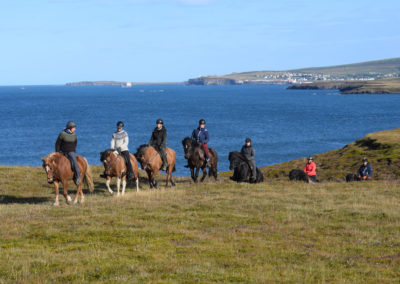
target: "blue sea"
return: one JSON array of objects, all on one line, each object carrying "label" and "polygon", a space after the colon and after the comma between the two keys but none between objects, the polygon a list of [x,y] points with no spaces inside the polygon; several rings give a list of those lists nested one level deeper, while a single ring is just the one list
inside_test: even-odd
[{"label": "blue sea", "polygon": [[135,152],[137,147],[148,142],[157,118],[163,118],[168,132],[167,146],[173,148],[177,153],[176,176],[189,175],[189,170],[183,167],[186,163],[181,142],[185,136],[190,136],[200,118],[205,118],[211,138],[209,145],[219,153],[219,171],[227,171],[229,166],[227,157],[230,151],[240,150],[246,136],[251,138],[256,151],[256,162],[258,166],[265,166],[311,155],[342,147],[347,144],[371,132],[400,127],[400,95],[342,95],[333,90],[286,90],[287,86],[265,85],[220,86],[150,85],[125,88],[114,86],[92,86],[88,87],[50,86],[0,87],[0,118],[2,134],[0,138],[0,165],[20,165],[41,166],[40,158],[53,151],[55,142],[60,131],[64,128],[67,121],[74,120],[77,124],[78,145],[77,152],[87,158],[90,164],[100,164],[99,152],[109,148],[111,136],[117,121],[123,120],[130,139],[130,151]]}]

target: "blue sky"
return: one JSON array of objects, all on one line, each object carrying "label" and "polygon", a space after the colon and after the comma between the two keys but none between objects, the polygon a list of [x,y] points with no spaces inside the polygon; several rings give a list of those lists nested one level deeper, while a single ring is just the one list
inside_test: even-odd
[{"label": "blue sky", "polygon": [[21,1],[0,1],[0,85],[45,84],[63,84],[67,82],[85,80],[115,80],[140,82],[181,81],[200,75],[219,74],[257,70],[280,70],[304,67],[332,65],[395,57],[400,57],[400,0],[362,1],[320,1],[309,0],[299,1],[283,0],[279,1],[257,0],[54,0]]}]

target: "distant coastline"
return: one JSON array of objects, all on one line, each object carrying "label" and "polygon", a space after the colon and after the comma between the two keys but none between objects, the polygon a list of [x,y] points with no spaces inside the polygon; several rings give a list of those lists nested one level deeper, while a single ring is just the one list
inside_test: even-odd
[{"label": "distant coastline", "polygon": [[128,87],[136,85],[182,85],[186,83],[184,82],[133,82],[113,81],[81,81],[77,82],[71,82],[64,84],[67,86],[115,86]]}]

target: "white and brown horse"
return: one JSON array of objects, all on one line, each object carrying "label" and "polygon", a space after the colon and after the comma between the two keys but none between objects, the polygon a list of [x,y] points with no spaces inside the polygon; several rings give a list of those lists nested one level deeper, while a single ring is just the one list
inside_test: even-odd
[{"label": "white and brown horse", "polygon": [[[126,164],[124,158],[113,150],[110,149],[100,153],[100,160],[103,164],[105,169],[105,173],[107,177],[106,180],[106,184],[108,191],[112,194],[114,193],[110,187],[110,184],[112,177],[116,177],[117,181],[117,195],[120,196],[120,186],[122,180],[122,195],[124,195],[127,182],[127,169]],[[139,191],[139,175],[137,161],[135,157],[130,153],[130,160],[132,167],[136,184],[136,190]]]},{"label": "white and brown horse", "polygon": [[[71,163],[63,154],[54,152],[49,154],[41,159],[43,162],[43,168],[45,169],[47,176],[47,180],[49,184],[54,184],[56,196],[54,205],[57,206],[59,205],[59,183],[61,182],[63,186],[64,190],[63,194],[68,204],[72,200],[67,191],[68,183],[71,179],[73,181],[74,173],[71,168]],[[81,176],[80,184],[77,188],[77,192],[74,200],[74,204],[78,203],[78,199],[79,193],[81,196],[81,203],[85,202],[84,201],[84,197],[82,189],[82,183],[83,181],[92,193],[94,189],[94,186],[91,171],[87,161],[84,157],[77,155],[77,161],[78,165]]]},{"label": "white and brown horse", "polygon": [[[155,178],[160,169],[162,165],[162,160],[160,155],[154,147],[145,144],[140,146],[135,154],[135,156],[141,165],[142,169],[147,172],[150,186],[150,188],[157,188],[157,183]],[[166,171],[167,175],[166,184],[167,188],[169,180],[174,187],[176,183],[172,179],[172,172],[175,171],[176,156],[176,152],[170,148],[166,148],[167,160],[169,165]]]}]

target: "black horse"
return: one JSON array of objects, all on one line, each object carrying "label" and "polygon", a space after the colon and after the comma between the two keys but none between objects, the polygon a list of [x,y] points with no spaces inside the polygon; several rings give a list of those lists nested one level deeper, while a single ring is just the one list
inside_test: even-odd
[{"label": "black horse", "polygon": [[[188,137],[187,137],[182,140],[182,144],[184,149],[185,157],[188,161],[188,164],[191,172],[191,176],[194,182],[197,183],[199,173],[200,168],[204,174],[203,175],[200,181],[203,182],[207,175],[207,163],[204,151],[202,147],[202,144],[195,141]],[[213,149],[209,147],[209,173],[208,171],[209,176],[214,176],[215,180],[217,180],[217,175],[218,157],[217,152]]]},{"label": "black horse", "polygon": [[348,174],[347,174],[345,178],[346,180],[346,182],[360,181],[361,179],[355,174],[350,173]]},{"label": "black horse", "polygon": [[289,180],[293,181],[303,181],[308,183],[309,182],[309,178],[307,174],[303,171],[298,169],[294,169],[290,171],[289,176]]},{"label": "black horse", "polygon": [[231,179],[238,182],[242,182],[247,181],[253,183],[259,183],[264,181],[264,178],[262,173],[259,168],[256,168],[256,173],[257,175],[255,180],[254,181],[250,181],[251,171],[250,167],[245,156],[240,153],[236,151],[234,152],[230,152],[228,158],[230,162],[230,170],[233,170],[233,175]]}]

